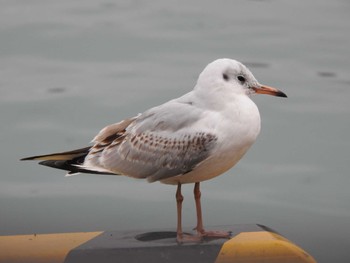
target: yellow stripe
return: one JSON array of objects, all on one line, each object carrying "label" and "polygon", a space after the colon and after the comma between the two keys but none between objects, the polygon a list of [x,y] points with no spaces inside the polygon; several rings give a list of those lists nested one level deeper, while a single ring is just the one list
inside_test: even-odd
[{"label": "yellow stripe", "polygon": [[85,233],[73,233],[51,234],[27,235],[5,236],[0,236],[0,262],[6,262],[10,263],[17,262],[33,262],[42,263],[46,262],[55,263],[59,263],[64,262],[64,259],[71,250],[102,233],[103,232],[89,232]]},{"label": "yellow stripe", "polygon": [[316,263],[316,261],[308,254],[300,248],[286,239],[279,235],[271,232],[259,231],[261,232],[243,232],[223,244],[215,263],[254,263],[260,262],[279,263],[281,262],[286,263]]}]

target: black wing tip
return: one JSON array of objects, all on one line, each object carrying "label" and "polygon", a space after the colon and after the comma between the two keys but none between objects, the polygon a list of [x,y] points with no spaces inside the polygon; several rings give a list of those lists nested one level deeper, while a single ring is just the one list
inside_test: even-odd
[{"label": "black wing tip", "polygon": [[[34,160],[49,160],[49,157],[57,156],[58,155],[62,156],[69,155],[76,155],[76,157],[83,156],[83,155],[85,156],[89,151],[91,147],[92,146],[87,146],[89,147],[86,147],[70,151],[54,153],[49,154],[32,156],[19,159],[21,160],[19,161]],[[46,159],[41,159],[41,158],[45,158]],[[56,158],[52,159],[55,160],[55,159]]]},{"label": "black wing tip", "polygon": [[33,156],[29,157],[21,158],[20,161],[34,160],[36,159],[36,156]]}]

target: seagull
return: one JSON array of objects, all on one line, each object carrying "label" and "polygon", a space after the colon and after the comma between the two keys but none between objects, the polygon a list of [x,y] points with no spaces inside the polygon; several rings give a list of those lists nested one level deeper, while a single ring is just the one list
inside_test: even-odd
[{"label": "seagull", "polygon": [[[177,243],[200,242],[207,238],[229,238],[231,233],[220,231],[206,231],[203,226],[201,202],[200,182],[208,180],[220,175],[235,165],[243,156],[255,141],[260,131],[261,123],[259,111],[256,105],[250,98],[252,94],[265,94],[281,97],[287,97],[285,93],[275,88],[260,84],[246,66],[234,59],[222,58],[209,63],[200,74],[193,90],[182,96],[150,109],[136,116],[105,127],[93,138],[91,146],[71,151],[28,157],[20,160],[41,160],[39,164],[68,171],[67,175],[73,175],[79,173],[122,175],[154,182],[156,181],[177,186],[176,194],[177,212]],[[196,233],[192,234],[183,232],[182,227],[182,208],[183,196],[181,192],[181,185],[194,182],[194,195],[197,217]]]}]

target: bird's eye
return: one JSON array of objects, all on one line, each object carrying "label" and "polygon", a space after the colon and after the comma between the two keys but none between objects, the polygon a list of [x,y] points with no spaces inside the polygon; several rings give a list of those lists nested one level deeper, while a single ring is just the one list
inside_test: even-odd
[{"label": "bird's eye", "polygon": [[238,78],[237,79],[242,83],[244,83],[246,80],[244,76],[240,75],[236,77]]},{"label": "bird's eye", "polygon": [[226,81],[230,80],[229,79],[229,76],[228,75],[224,73],[223,75],[223,79]]}]

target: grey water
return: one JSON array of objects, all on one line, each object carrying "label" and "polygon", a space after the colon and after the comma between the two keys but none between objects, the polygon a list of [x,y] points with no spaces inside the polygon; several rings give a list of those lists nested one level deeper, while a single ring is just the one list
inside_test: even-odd
[{"label": "grey water", "polygon": [[[0,235],[108,230],[123,230],[176,227],[175,187],[116,176],[80,175],[67,178],[62,171],[39,166],[34,162],[19,162],[20,157],[69,150],[85,146],[101,128],[188,92],[194,85],[198,75],[206,64],[217,58],[230,57],[245,63],[261,83],[281,89],[290,97],[286,99],[260,95],[254,97],[262,115],[262,131],[257,141],[238,165],[223,175],[202,184],[202,201],[205,225],[224,225],[248,223],[259,223],[273,228],[307,251],[319,262],[349,262],[350,228],[350,153],[350,105],[350,2],[343,0],[278,1],[274,0],[202,1],[191,0],[181,3],[174,1],[92,1],[0,0],[0,168]],[[191,184],[184,187],[184,226],[195,226],[195,215]]]}]

